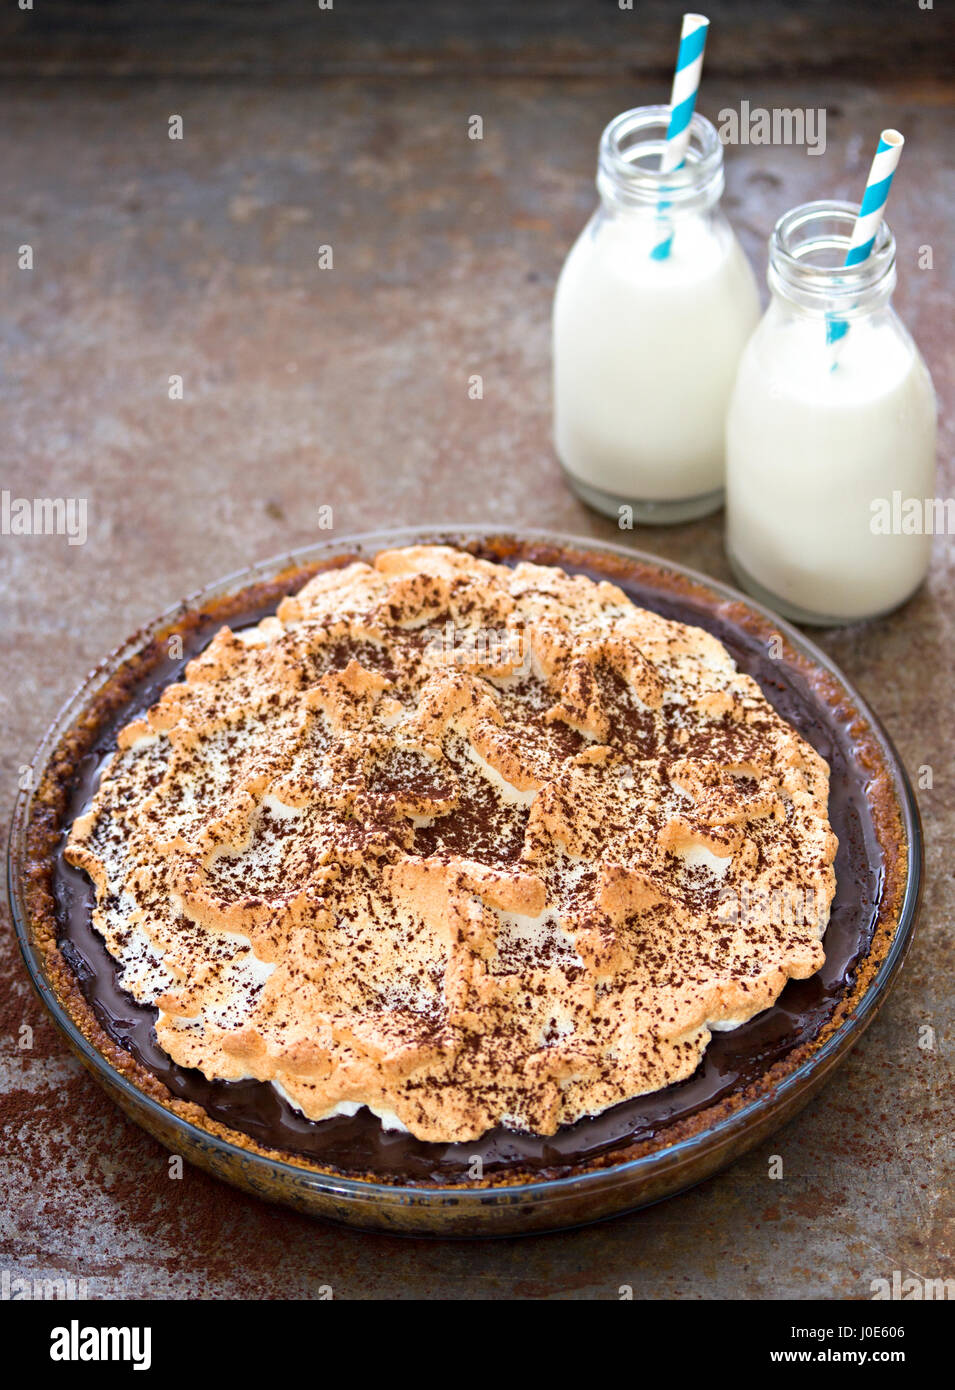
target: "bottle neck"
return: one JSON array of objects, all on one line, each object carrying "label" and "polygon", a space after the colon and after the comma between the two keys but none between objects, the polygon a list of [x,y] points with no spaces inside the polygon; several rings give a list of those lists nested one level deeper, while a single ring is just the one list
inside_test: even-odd
[{"label": "bottle neck", "polygon": [[665,151],[670,109],[666,106],[649,106],[627,111],[616,117],[605,129],[600,141],[596,182],[604,208],[610,212],[665,214],[668,220],[706,211],[718,204],[724,185],[722,144],[713,125],[698,113],[694,114],[690,127],[690,140],[683,163],[675,170],[663,172],[661,162]]},{"label": "bottle neck", "polygon": [[868,314],[889,304],[896,282],[896,250],[894,238],[885,221],[880,226],[872,251],[866,260],[848,268],[844,263],[859,210],[857,205],[833,201],[820,201],[802,205],[785,214],[775,225],[769,244],[768,286],[776,297],[808,314],[848,319]]}]

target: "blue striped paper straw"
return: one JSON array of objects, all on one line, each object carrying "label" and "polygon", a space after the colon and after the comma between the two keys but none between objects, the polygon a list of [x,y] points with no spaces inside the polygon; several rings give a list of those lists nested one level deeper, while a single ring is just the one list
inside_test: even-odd
[{"label": "blue striped paper straw", "polygon": [[[682,167],[690,137],[690,128],[700,83],[704,51],[709,21],[704,15],[690,13],[683,16],[680,42],[671,94],[670,113],[665,149],[661,159],[661,172],[670,173]],[[665,259],[669,256],[672,243],[672,230],[650,253],[654,259]],[[662,214],[668,204],[662,201],[658,207]]]},{"label": "blue striped paper straw", "polygon": [[[881,133],[877,150],[870,169],[860,210],[851,236],[844,263],[845,267],[851,267],[865,261],[871,253],[882,218],[895,171],[898,165],[905,138],[895,129],[887,129]],[[844,320],[830,320],[827,325],[827,342],[831,344],[842,338],[848,330],[849,324]]]}]

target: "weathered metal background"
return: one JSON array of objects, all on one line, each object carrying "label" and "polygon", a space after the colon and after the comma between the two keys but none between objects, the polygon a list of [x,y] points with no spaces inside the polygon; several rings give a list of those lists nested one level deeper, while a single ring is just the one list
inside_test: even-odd
[{"label": "weathered metal background", "polygon": [[[582,508],[561,484],[549,441],[549,309],[556,271],[592,204],[596,138],[616,110],[668,96],[666,79],[635,75],[639,45],[618,54],[568,25],[559,32],[502,31],[492,50],[513,56],[513,72],[483,73],[469,34],[417,38],[426,79],[400,77],[400,40],[360,35],[334,61],[363,75],[267,81],[253,42],[270,7],[247,6],[250,79],[214,80],[130,80],[149,44],[117,42],[109,81],[74,76],[7,82],[0,98],[4,133],[0,317],[3,486],[14,495],[87,497],[90,539],[72,548],[63,537],[0,538],[4,671],[0,704],[0,809],[7,816],[19,775],[48,721],[91,664],[163,605],[245,562],[318,538],[319,506],[332,505],[336,535],[387,524],[463,522],[550,527],[619,540],[619,532]],[[869,1297],[873,1278],[955,1276],[952,1134],[953,873],[953,562],[951,537],[938,540],[929,585],[897,616],[821,639],[879,711],[911,771],[921,773],[929,877],[921,930],[897,992],[842,1072],[804,1116],[728,1173],[660,1207],[597,1228],[521,1242],[445,1245],[377,1238],[324,1226],[237,1194],[192,1170],[171,1181],[165,1152],[115,1111],[69,1056],[29,990],[4,918],[0,939],[0,1268],[14,1276],[83,1278],[94,1296],[309,1296],[329,1284],[337,1297],[617,1297],[621,1284],[649,1297]],[[706,82],[701,108],[710,116],[746,97],[754,105],[827,106],[828,153],[816,159],[797,147],[729,149],[726,205],[759,272],[775,216],[806,197],[858,196],[878,129],[891,122],[909,139],[889,214],[901,251],[898,306],[923,348],[940,391],[942,491],[952,493],[953,387],[950,137],[953,93],[903,62],[875,88],[862,61],[855,82],[794,75],[798,51],[843,55],[853,20],[801,29],[792,9],[751,6],[736,39],[753,59],[789,23],[789,72]],[[632,543],[727,578],[719,518],[674,530],[633,532]],[[89,70],[89,46],[107,42],[96,24],[31,53],[21,33],[9,62],[21,73]],[[671,38],[678,7],[648,6],[650,32]],[[158,72],[178,70],[168,37],[156,47]],[[178,69],[202,71],[184,30]],[[484,141],[467,139],[468,115],[483,115]],[[29,243],[36,268],[18,270],[16,248]],[[184,140],[166,138],[170,114],[183,116]],[[468,399],[470,374],[484,376],[484,400]],[[168,399],[169,376],[183,376],[184,400]],[[333,246],[334,269],[319,270],[319,246]],[[783,1179],[769,1178],[771,1155],[783,1156]],[[932,246],[934,269],[917,268],[923,246]],[[618,12],[598,6],[605,36]]]},{"label": "weathered metal background", "polygon": [[[539,76],[644,73],[671,75],[682,7],[673,0],[439,0],[215,0],[157,4],[150,0],[34,0],[32,10],[10,5],[0,13],[0,72],[7,74],[183,75],[265,77],[359,74],[434,75],[466,72]],[[830,0],[712,0],[706,11],[714,22],[707,41],[707,76],[760,72],[814,74],[886,75],[949,76],[953,18],[944,0],[875,0],[833,6]]]}]

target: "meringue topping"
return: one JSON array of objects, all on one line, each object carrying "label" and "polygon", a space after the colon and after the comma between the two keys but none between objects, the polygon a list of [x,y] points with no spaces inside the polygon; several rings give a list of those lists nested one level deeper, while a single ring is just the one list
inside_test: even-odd
[{"label": "meringue topping", "polygon": [[175,1062],[218,1080],[269,1080],[311,1120],[364,1107],[427,1142],[465,1142],[498,1125],[542,1134],[693,1074],[714,1029],[734,1027],[774,1003],[787,980],[816,972],[835,885],[826,762],[778,714],[712,635],[635,607],[617,586],[526,562],[510,569],[447,547],[410,547],[319,575],[253,629],[223,629],[145,715],[123,728],[90,810],[74,823],[65,856],[91,876],[97,896],[93,919],[134,998],[157,1007],[156,1040]]}]

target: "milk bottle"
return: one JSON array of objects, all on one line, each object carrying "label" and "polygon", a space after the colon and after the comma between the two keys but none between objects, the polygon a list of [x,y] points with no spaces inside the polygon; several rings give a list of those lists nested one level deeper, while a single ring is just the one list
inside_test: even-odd
[{"label": "milk bottle", "polygon": [[[848,269],[842,265],[858,209],[849,203],[809,203],[783,216],[772,234],[768,278],[773,300],[742,356],[727,419],[727,549],[737,580],[754,595],[796,621],[825,624],[851,621],[887,612],[905,600],[922,582],[929,562],[935,483],[936,406],[931,378],[915,344],[889,304],[896,279],[894,238],[884,222],[868,259]],[[895,497],[918,503],[900,522]]]},{"label": "milk bottle", "polygon": [[555,447],[571,486],[589,504],[614,518],[625,503],[640,522],[671,523],[699,517],[719,507],[723,500],[725,415],[740,353],[760,315],[755,277],[718,203],[724,186],[722,147],[713,125],[695,113],[684,166],[667,174],[659,170],[670,109],[658,105],[625,112],[606,127],[600,145],[597,184],[602,202],[567,257],[555,293],[553,325]]}]

